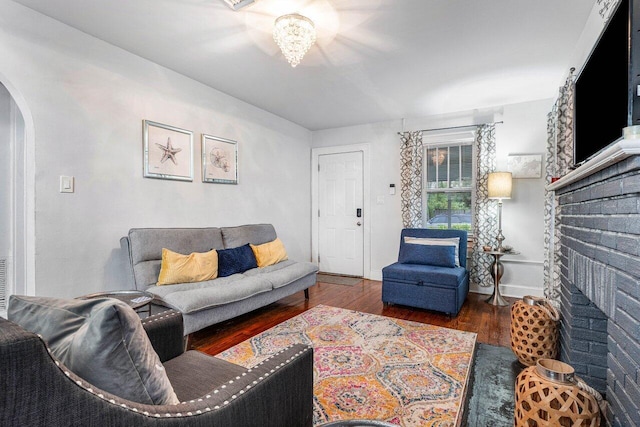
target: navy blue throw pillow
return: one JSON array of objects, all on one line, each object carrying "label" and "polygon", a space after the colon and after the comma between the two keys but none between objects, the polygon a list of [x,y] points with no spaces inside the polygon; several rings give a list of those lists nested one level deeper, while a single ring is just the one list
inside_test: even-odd
[{"label": "navy blue throw pillow", "polygon": [[234,248],[218,250],[218,277],[224,277],[232,275],[232,274],[241,273],[250,269],[257,268],[257,262],[254,253],[249,244]]},{"label": "navy blue throw pillow", "polygon": [[430,245],[414,244],[404,243],[399,262],[406,264],[416,264],[446,267],[455,267],[455,246]]}]

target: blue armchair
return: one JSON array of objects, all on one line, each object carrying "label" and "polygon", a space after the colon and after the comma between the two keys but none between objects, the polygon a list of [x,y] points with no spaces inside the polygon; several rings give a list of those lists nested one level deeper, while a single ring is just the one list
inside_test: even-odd
[{"label": "blue armchair", "polygon": [[383,268],[382,302],[391,303],[444,312],[451,315],[457,315],[465,300],[469,289],[469,274],[467,270],[467,232],[462,230],[420,229],[402,229],[398,262]]}]

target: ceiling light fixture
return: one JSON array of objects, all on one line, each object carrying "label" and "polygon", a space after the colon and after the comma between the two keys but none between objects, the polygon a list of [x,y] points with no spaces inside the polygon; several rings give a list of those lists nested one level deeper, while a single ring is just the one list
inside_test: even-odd
[{"label": "ceiling light fixture", "polygon": [[273,36],[275,41],[290,64],[295,68],[300,62],[306,53],[316,40],[316,32],[314,24],[309,18],[296,13],[281,16],[275,20],[273,32]]}]

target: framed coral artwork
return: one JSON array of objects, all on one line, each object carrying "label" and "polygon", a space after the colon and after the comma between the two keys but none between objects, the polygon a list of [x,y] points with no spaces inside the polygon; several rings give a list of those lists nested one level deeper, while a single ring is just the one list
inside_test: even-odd
[{"label": "framed coral artwork", "polygon": [[238,184],[238,159],[237,142],[228,139],[202,134],[202,178],[203,182],[229,184]]},{"label": "framed coral artwork", "polygon": [[175,127],[143,119],[144,165],[144,177],[188,181],[193,181],[194,173],[193,148],[193,132]]}]

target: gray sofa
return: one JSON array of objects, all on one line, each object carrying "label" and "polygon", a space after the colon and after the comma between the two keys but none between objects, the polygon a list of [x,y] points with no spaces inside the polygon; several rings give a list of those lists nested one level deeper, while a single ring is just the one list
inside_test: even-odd
[{"label": "gray sofa", "polygon": [[267,305],[296,292],[303,291],[308,299],[308,288],[316,283],[317,266],[311,263],[288,260],[263,268],[255,268],[242,273],[203,282],[156,286],[161,264],[163,247],[182,254],[240,247],[248,243],[258,245],[272,241],[278,236],[272,224],[250,224],[235,227],[205,228],[133,228],[121,241],[122,246],[128,250],[134,285],[137,289],[147,291],[153,294],[157,303],[180,311],[184,318],[184,335],[188,334]]}]

